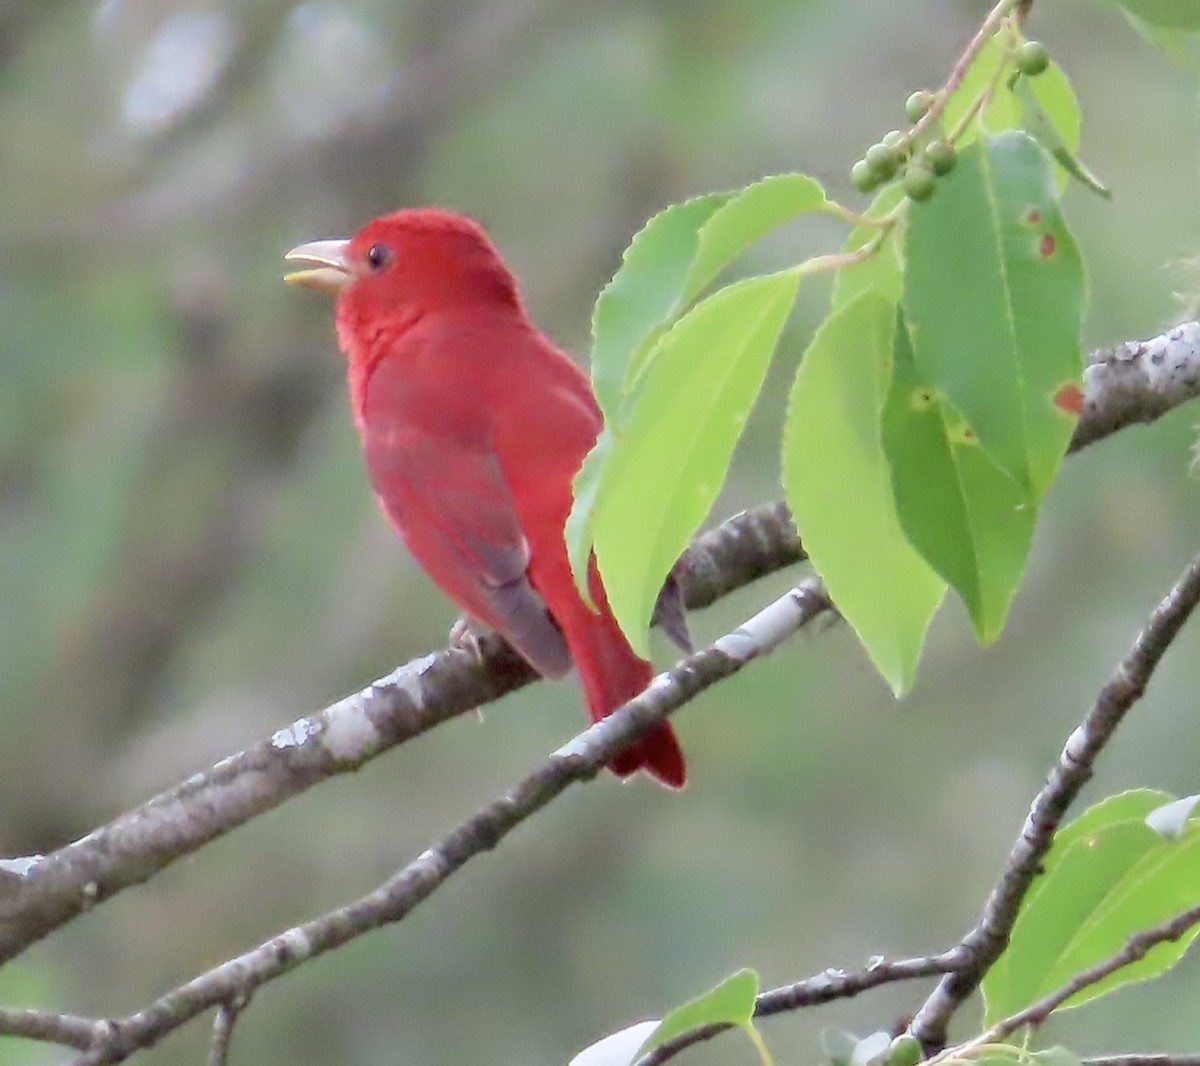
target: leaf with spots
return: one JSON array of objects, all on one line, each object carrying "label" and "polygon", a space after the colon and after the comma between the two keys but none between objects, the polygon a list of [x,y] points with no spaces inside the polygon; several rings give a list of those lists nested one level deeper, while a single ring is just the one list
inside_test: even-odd
[{"label": "leaf with spots", "polygon": [[998,636],[1027,559],[1037,514],[1037,500],[1024,486],[992,461],[956,408],[921,376],[915,364],[909,329],[900,319],[895,330],[891,387],[883,408],[883,447],[887,455],[899,522],[911,544],[967,604],[979,640],[987,644]]},{"label": "leaf with spots", "polygon": [[914,366],[918,376],[954,407],[976,439],[983,455],[1037,500],[1049,486],[1071,438],[1076,418],[1059,399],[1064,386],[1079,383],[1083,368],[1080,332],[1084,297],[1083,264],[1060,211],[1051,160],[1026,132],[1010,131],[977,140],[962,150],[956,169],[940,182],[937,196],[910,209],[905,234],[904,310],[911,334]]},{"label": "leaf with spots", "polygon": [[877,291],[866,290],[837,309],[818,330],[802,360],[792,391],[784,430],[783,467],[785,495],[806,550],[845,619],[852,625],[872,660],[898,696],[911,687],[928,625],[947,587],[910,542],[899,521],[880,422],[891,379],[897,304]]}]

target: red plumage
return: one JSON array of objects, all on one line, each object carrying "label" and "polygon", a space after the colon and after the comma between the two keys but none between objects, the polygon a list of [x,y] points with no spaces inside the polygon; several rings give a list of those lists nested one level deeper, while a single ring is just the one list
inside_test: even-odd
[{"label": "red plumage", "polygon": [[[368,224],[338,252],[347,280],[337,287],[336,331],[347,361],[352,406],[372,487],[384,511],[428,575],[470,616],[499,631],[542,674],[559,677],[575,664],[593,720],[599,720],[644,689],[653,668],[632,650],[609,610],[593,559],[589,578],[595,611],[578,595],[562,532],[572,501],[571,482],[601,429],[601,417],[585,374],[526,317],[512,273],[478,224],[448,211],[402,210]],[[641,768],[674,788],[685,783],[685,762],[671,729],[666,723],[613,760],[610,768],[623,776]]]}]

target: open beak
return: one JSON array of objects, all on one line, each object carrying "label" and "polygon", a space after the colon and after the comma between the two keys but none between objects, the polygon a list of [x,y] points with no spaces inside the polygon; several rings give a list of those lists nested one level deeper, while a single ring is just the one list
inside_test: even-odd
[{"label": "open beak", "polygon": [[344,239],[327,239],[302,244],[286,253],[284,261],[308,264],[307,268],[288,273],[283,278],[284,282],[310,288],[336,297],[352,278],[351,268],[345,256],[349,241]]}]

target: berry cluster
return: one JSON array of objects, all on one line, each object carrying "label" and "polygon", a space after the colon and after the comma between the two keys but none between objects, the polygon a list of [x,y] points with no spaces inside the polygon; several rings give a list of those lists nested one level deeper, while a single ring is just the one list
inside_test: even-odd
[{"label": "berry cluster", "polygon": [[[912,126],[907,132],[892,130],[869,148],[850,170],[851,181],[861,192],[868,193],[892,179],[902,170],[901,183],[907,198],[917,202],[928,200],[934,193],[937,179],[953,170],[957,158],[954,146],[949,140],[937,138],[922,144],[918,141],[917,128],[922,119],[939,103],[942,94],[921,89],[912,93],[905,102],[905,113]],[[1032,78],[1046,70],[1050,61],[1046,47],[1038,41],[1025,41],[1012,55],[1018,73]]]}]

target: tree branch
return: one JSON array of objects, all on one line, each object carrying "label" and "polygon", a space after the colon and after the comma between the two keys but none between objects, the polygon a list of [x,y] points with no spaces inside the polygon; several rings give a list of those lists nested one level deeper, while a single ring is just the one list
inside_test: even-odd
[{"label": "tree branch", "polygon": [[[944,1044],[945,1027],[954,1011],[972,993],[1006,945],[1023,898],[1040,867],[1064,813],[1091,775],[1094,762],[1132,704],[1142,695],[1154,669],[1200,600],[1200,556],[1196,557],[1152,615],[1129,652],[1100,693],[1091,712],[1069,738],[1047,781],[1035,799],[1000,882],[989,897],[980,922],[959,944],[938,955],[875,965],[851,974],[831,970],[795,985],[762,994],[756,1002],[756,1017],[845,998],[887,982],[940,973],[946,975],[912,1022],[910,1029],[927,1047]],[[1001,1039],[1025,1024],[1040,1024],[1056,1006],[1080,989],[1143,957],[1152,945],[1166,939],[1175,939],[1200,918],[1200,906],[1131,939],[1124,950],[1102,964],[1075,976],[1064,995],[1054,994],[1010,1019],[1011,1027],[1000,1032],[998,1026],[969,1045]],[[659,1066],[685,1048],[723,1033],[729,1025],[708,1025],[683,1034],[642,1057],[636,1066]]]},{"label": "tree branch", "polygon": [[1127,341],[1113,348],[1097,350],[1090,356],[1084,378],[1084,407],[1070,449],[1075,451],[1116,431],[1137,423],[1150,423],[1169,411],[1200,394],[1200,322],[1190,320],[1146,341]]},{"label": "tree branch", "polygon": [[929,1066],[948,1060],[963,1061],[972,1050],[1004,1040],[1021,1028],[1042,1025],[1056,1009],[1082,990],[1098,983],[1112,974],[1144,958],[1152,948],[1161,943],[1177,940],[1200,921],[1200,905],[1195,905],[1164,922],[1130,936],[1124,947],[1095,965],[1076,974],[1053,992],[1020,1011],[1002,1020],[977,1037],[962,1045],[948,1049],[929,1061]]},{"label": "tree branch", "polygon": [[[365,762],[447,720],[500,697],[537,679],[535,672],[497,636],[482,639],[480,657],[461,649],[449,649],[414,660],[360,691],[193,776],[67,846],[0,871],[0,962],[8,960],[79,913],[129,886],[142,882],[174,861],[314,785],[362,766]],[[688,607],[704,607],[733,589],[804,558],[799,542],[781,503],[746,511],[698,538],[688,555],[696,567],[681,575]]]},{"label": "tree branch", "polygon": [[106,1024],[101,1020],[75,1015],[29,1010],[0,1008],[0,1034],[57,1044],[85,1051],[92,1046]]},{"label": "tree branch", "polygon": [[147,1047],[209,1008],[245,998],[266,983],[288,973],[303,962],[386,924],[400,921],[472,858],[495,847],[506,835],[572,784],[595,777],[616,754],[643,736],[703,690],[736,673],[753,660],[770,652],[789,636],[832,607],[817,579],[809,579],[763,609],[734,631],[655,678],[643,693],[554,753],[510,791],[484,807],[364,897],[286,931],[182,985],[135,1014],[114,1022],[74,1066],[105,1066],[122,1061],[139,1048]]},{"label": "tree branch", "polygon": [[927,1049],[944,1045],[947,1025],[952,1014],[973,991],[1006,947],[1022,901],[1040,866],[1066,810],[1092,775],[1094,763],[1131,706],[1141,697],[1159,662],[1200,600],[1200,556],[1193,560],[1167,596],[1159,603],[1123,661],[1118,665],[1083,722],[1071,733],[1043,788],[1035,798],[1000,880],[987,900],[979,922],[961,941],[966,957],[962,966],[944,978],[919,1010],[909,1028]]}]

